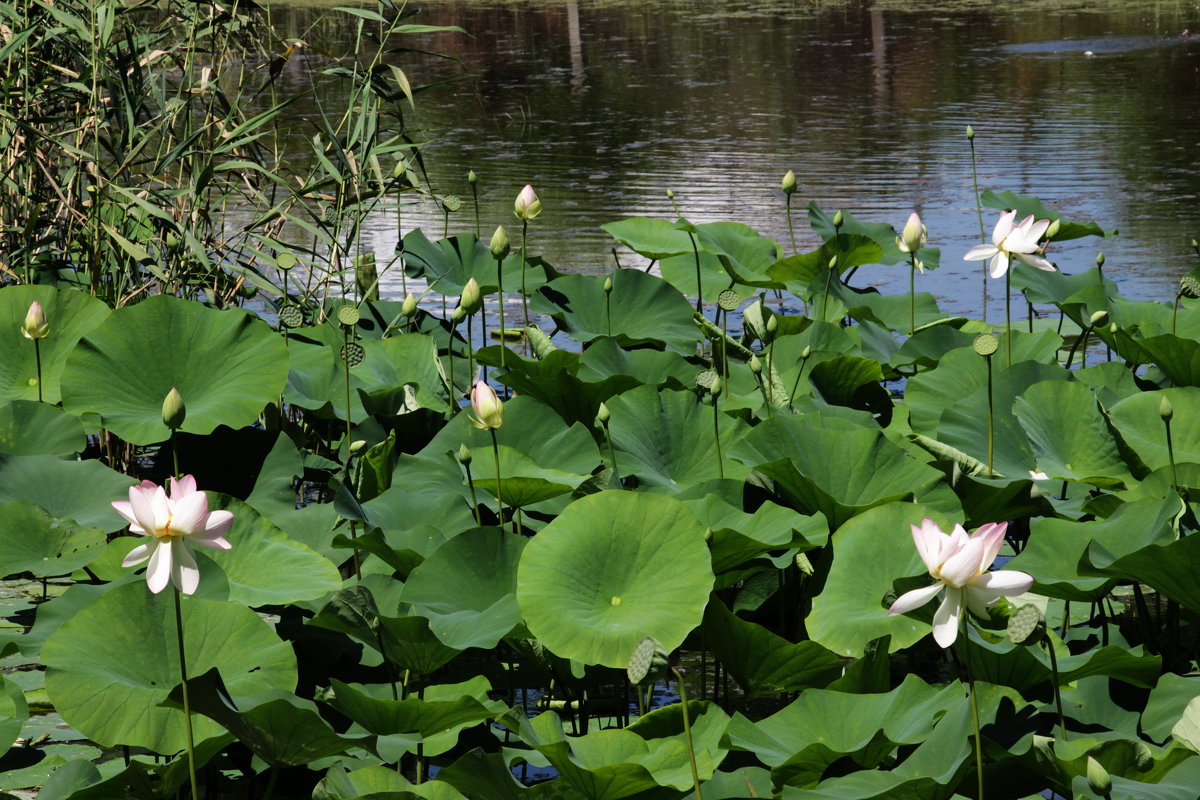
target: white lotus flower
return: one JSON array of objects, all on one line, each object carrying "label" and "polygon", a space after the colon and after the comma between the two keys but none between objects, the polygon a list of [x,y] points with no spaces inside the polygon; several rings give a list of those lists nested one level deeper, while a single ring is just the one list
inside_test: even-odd
[{"label": "white lotus flower", "polygon": [[956,525],[951,534],[944,534],[933,520],[925,518],[920,526],[911,525],[914,542],[921,559],[937,582],[929,586],[907,592],[896,600],[888,611],[889,616],[906,613],[924,605],[945,589],[946,595],[933,620],[933,638],[943,649],[952,646],[957,637],[964,604],[979,616],[987,616],[987,608],[1003,596],[1014,596],[1024,593],[1032,586],[1033,578],[1026,573],[1015,571],[986,572],[987,568],[993,563],[1004,540],[1007,522],[984,524],[970,537],[960,525]]},{"label": "white lotus flower", "polygon": [[964,255],[964,260],[971,261],[990,259],[989,273],[992,278],[1002,277],[1008,271],[1012,258],[1044,271],[1055,271],[1054,266],[1044,258],[1033,254],[1039,250],[1039,241],[1050,225],[1049,219],[1035,221],[1033,214],[1028,216],[1018,225],[1014,225],[1016,211],[1012,210],[1002,214],[993,231],[991,244],[976,245]]},{"label": "white lotus flower", "polygon": [[211,549],[230,550],[232,545],[223,537],[232,525],[233,514],[226,510],[208,511],[208,499],[204,492],[197,490],[194,476],[188,475],[179,480],[170,478],[170,494],[159,485],[146,481],[129,489],[129,502],[114,501],[111,506],[128,521],[131,532],[152,537],[152,541],[134,548],[121,563],[125,567],[135,566],[149,560],[146,576],[148,586],[153,593],[161,592],[170,581],[184,594],[194,594],[199,582],[199,572],[188,543]]}]

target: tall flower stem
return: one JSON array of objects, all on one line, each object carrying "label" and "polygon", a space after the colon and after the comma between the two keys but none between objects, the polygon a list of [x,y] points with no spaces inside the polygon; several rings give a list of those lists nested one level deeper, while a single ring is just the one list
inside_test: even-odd
[{"label": "tall flower stem", "polygon": [[1054,683],[1054,692],[1060,729],[1063,741],[1067,741],[1068,737],[1065,725],[1065,718],[1061,699],[1059,670],[1053,642],[1046,636],[1046,643],[1051,663],[1052,676]]},{"label": "tall flower stem", "polygon": [[982,767],[982,748],[980,719],[977,695],[972,674],[969,665],[969,658],[966,650],[969,645],[968,632],[968,619],[965,613],[961,617],[961,632],[963,653],[960,664],[968,684],[968,693],[971,705],[974,734],[975,761],[977,776],[977,800],[984,800],[984,781]]},{"label": "tall flower stem", "polygon": [[[974,145],[974,129],[968,126],[967,135],[970,146],[974,196],[976,204],[979,226],[981,243],[986,243],[986,235],[982,215],[978,185],[977,174],[976,155]],[[983,266],[982,297],[982,306],[983,322],[987,322],[988,290],[988,271],[986,261]]]},{"label": "tall flower stem", "polygon": [[475,520],[477,525],[482,525],[480,510],[478,501],[469,463],[465,463],[464,468],[466,473],[467,481],[472,497],[472,506]]},{"label": "tall flower stem", "polygon": [[496,484],[497,488],[496,495],[500,526],[503,529],[504,518],[503,517],[504,510],[502,496],[503,492],[497,437],[494,429],[490,429],[489,432],[491,436],[496,474]]},{"label": "tall flower stem", "polygon": [[689,231],[688,233],[693,251],[697,285],[696,312],[703,317],[703,306],[702,285],[701,266],[698,251],[698,245],[694,235]]},{"label": "tall flower stem", "polygon": [[[521,289],[523,312],[524,328],[529,328],[528,297],[526,287],[526,276],[527,264],[526,260],[527,244],[527,235],[528,221],[522,218],[522,233],[521,256],[520,268],[521,272]],[[528,338],[526,335],[525,340],[525,352],[528,356]]]},{"label": "tall flower stem", "polygon": [[43,402],[42,371],[40,353],[40,339],[34,339],[36,369],[37,375],[38,402]]},{"label": "tall flower stem", "polygon": [[505,322],[504,308],[505,304],[504,296],[503,275],[503,258],[496,259],[497,271],[498,295],[498,309],[499,341],[501,350],[500,355],[501,367],[506,368]]},{"label": "tall flower stem", "polygon": [[910,289],[909,293],[910,307],[910,337],[915,335],[915,284],[916,262],[916,256],[915,252],[910,252]]},{"label": "tall flower stem", "polygon": [[989,476],[994,475],[993,466],[994,436],[994,403],[993,380],[993,368],[991,354],[985,357],[987,369],[987,390],[988,412],[987,463]]},{"label": "tall flower stem", "polygon": [[680,697],[682,717],[685,739],[687,744],[694,791],[696,800],[703,800],[695,755],[690,723],[687,694],[682,676],[676,668],[672,668],[677,684]]},{"label": "tall flower stem", "polygon": [[713,411],[714,439],[717,453],[717,457],[719,477],[724,479],[723,461],[723,457],[721,449],[719,425],[719,404],[720,388],[717,391],[712,393]]},{"label": "tall flower stem", "polygon": [[181,682],[181,689],[185,722],[189,776],[192,800],[200,800],[196,772],[194,739],[187,679],[186,656],[183,629],[180,594],[178,589],[174,588],[173,593]]},{"label": "tall flower stem", "polygon": [[1012,265],[1005,273],[1005,302],[1006,324],[1006,366],[1011,366],[1012,362],[1012,339],[1011,316],[1011,285]]},{"label": "tall flower stem", "polygon": [[786,215],[789,233],[792,249],[792,255],[796,254],[797,250],[797,246],[794,232],[791,208],[791,193],[785,193],[786,203]]}]

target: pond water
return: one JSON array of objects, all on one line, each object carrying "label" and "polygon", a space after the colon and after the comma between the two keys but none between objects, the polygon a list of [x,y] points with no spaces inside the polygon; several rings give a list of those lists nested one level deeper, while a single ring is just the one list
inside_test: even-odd
[{"label": "pond water", "polygon": [[[942,247],[942,268],[918,279],[918,290],[934,292],[946,310],[980,316],[980,267],[960,256],[980,238],[965,125],[974,125],[980,188],[1034,195],[1072,219],[1092,219],[1119,236],[1066,243],[1051,254],[1067,272],[1091,268],[1098,251],[1106,253],[1106,271],[1130,297],[1170,300],[1180,275],[1199,263],[1189,241],[1200,236],[1200,7],[1193,2],[1005,3],[960,2],[916,10],[899,2],[721,2],[713,0],[650,2],[428,2],[414,21],[463,27],[470,35],[442,33],[423,39],[423,47],[459,59],[402,61],[414,84],[461,76],[462,80],[419,94],[415,118],[435,191],[460,195],[468,202],[449,222],[450,233],[474,231],[467,171],[478,172],[483,235],[500,223],[513,228],[511,201],[526,182],[535,185],[545,209],[531,228],[531,249],[565,271],[603,272],[613,268],[612,240],[598,225],[635,214],[674,219],[666,191],[673,189],[682,214],[695,222],[727,219],[745,222],[790,249],[779,179],[793,168],[800,188],[794,198],[799,250],[816,247],[803,212],[808,201],[901,228],[910,210],[921,211],[932,245]],[[854,283],[907,291],[906,267],[860,269]],[[368,243],[387,259],[398,235],[393,211],[368,223]],[[442,234],[442,209],[431,205],[403,209],[403,225]],[[992,288],[989,314],[1002,315],[999,286]],[[988,237],[998,212],[984,209]],[[397,276],[385,284],[385,294],[400,291]],[[619,256],[626,267],[638,261],[627,251]]]}]

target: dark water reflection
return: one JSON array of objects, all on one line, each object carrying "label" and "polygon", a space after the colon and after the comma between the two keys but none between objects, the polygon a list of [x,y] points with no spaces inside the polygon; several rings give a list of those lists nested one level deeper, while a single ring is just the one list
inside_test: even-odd
[{"label": "dark water reflection", "polygon": [[[415,83],[464,74],[464,81],[419,95],[417,124],[431,143],[425,150],[435,190],[470,197],[467,170],[479,173],[484,233],[512,223],[511,200],[526,182],[535,185],[546,208],[531,230],[533,248],[564,270],[603,271],[612,268],[611,241],[598,225],[630,215],[673,217],[665,191],[672,188],[684,215],[697,222],[728,218],[751,225],[789,248],[778,183],[786,169],[796,170],[800,211],[809,200],[900,227],[911,209],[922,212],[933,244],[943,247],[942,270],[920,278],[917,288],[934,292],[949,310],[978,314],[980,273],[960,257],[979,238],[965,125],[976,130],[980,187],[1039,195],[1049,206],[1121,233],[1111,240],[1086,239],[1055,252],[1066,271],[1086,269],[1103,249],[1109,273],[1134,297],[1167,299],[1181,274],[1197,263],[1188,241],[1200,234],[1200,113],[1200,37],[1181,36],[1184,29],[1200,30],[1200,8],[1191,3],[1112,3],[1097,9],[1063,9],[1035,3],[964,5],[939,11],[852,2],[822,6],[796,2],[431,2],[423,3],[422,23],[462,26],[473,35],[439,34],[424,40],[430,50],[452,54],[462,62],[404,62]],[[907,270],[876,267],[860,270],[856,280],[906,291]],[[404,224],[442,233],[442,211],[432,206],[404,209]],[[394,215],[371,220],[372,246],[389,256],[397,234]],[[451,232],[469,232],[474,226],[469,204],[450,221]],[[801,250],[816,245],[800,213]],[[996,212],[984,211],[989,236]]]}]

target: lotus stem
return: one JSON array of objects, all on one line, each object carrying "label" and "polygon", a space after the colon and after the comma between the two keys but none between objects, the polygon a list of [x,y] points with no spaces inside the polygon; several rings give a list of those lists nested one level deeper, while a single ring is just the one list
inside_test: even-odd
[{"label": "lotus stem", "polygon": [[473,357],[474,352],[473,348],[472,327],[472,315],[468,314],[465,318],[467,334],[468,354],[468,382],[473,383],[475,376],[475,369]]},{"label": "lotus stem", "polygon": [[191,716],[187,677],[186,656],[181,609],[180,593],[177,587],[172,587],[174,599],[174,607],[181,681],[181,688],[185,725],[189,776],[191,792],[193,800],[200,800],[198,788],[195,760],[194,736]]},{"label": "lotus stem", "polygon": [[476,490],[473,482],[471,470],[469,463],[463,464],[472,498],[473,515],[477,526],[482,526],[481,515]]},{"label": "lotus stem", "polygon": [[[522,238],[520,271],[521,269],[521,289],[524,324],[525,329],[529,327],[528,297],[526,287],[526,276],[527,264],[526,260],[527,246],[527,236],[528,220],[522,218]],[[528,355],[528,341],[526,338],[524,346],[526,355]]]},{"label": "lotus stem", "polygon": [[960,665],[968,684],[968,694],[971,706],[974,734],[974,741],[975,761],[977,776],[977,800],[984,800],[984,782],[982,766],[982,751],[981,730],[977,694],[975,690],[974,681],[969,664],[969,657],[966,651],[969,642],[968,633],[968,615],[964,612],[961,616],[961,637],[963,653]]},{"label": "lotus stem", "polygon": [[677,668],[671,667],[675,676],[680,695],[682,716],[685,739],[687,743],[691,771],[693,779],[693,786],[696,800],[703,800],[694,749],[694,745],[691,732],[687,693],[682,676]]},{"label": "lotus stem", "polygon": [[1173,441],[1170,418],[1163,418],[1165,432],[1165,436],[1172,476],[1172,484],[1175,491],[1179,491],[1179,483],[1173,446]]},{"label": "lotus stem", "polygon": [[1011,315],[1011,277],[1014,266],[1010,264],[1009,268],[1005,273],[1005,303],[1006,325],[1006,366],[1011,367],[1012,361],[1012,338]]},{"label": "lotus stem", "polygon": [[1056,705],[1061,734],[1064,742],[1068,740],[1067,730],[1065,724],[1065,717],[1061,699],[1059,669],[1053,643],[1048,636],[1045,639],[1051,663],[1051,667]]},{"label": "lotus stem", "polygon": [[987,456],[988,460],[987,464],[989,477],[994,475],[993,464],[994,434],[994,409],[993,376],[992,357],[989,355],[985,357],[987,370],[988,427],[987,448]]},{"label": "lotus stem", "polygon": [[1077,350],[1083,345],[1085,354],[1083,358],[1086,358],[1086,340],[1093,327],[1089,325],[1084,328],[1079,337],[1077,337],[1069,352],[1065,368],[1070,369]]},{"label": "lotus stem", "polygon": [[498,505],[499,525],[502,530],[504,521],[503,514],[504,510],[502,496],[502,482],[497,437],[494,429],[488,429],[491,436],[496,474],[496,497]]},{"label": "lotus stem", "polygon": [[[806,347],[804,352],[802,352],[801,359],[798,368],[798,373],[790,394],[788,399],[789,405],[789,410],[794,410],[793,405],[796,394],[800,382],[803,376],[803,370],[806,363],[812,352]],[[768,374],[768,380],[772,379]]]},{"label": "lotus stem", "polygon": [[910,338],[915,334],[915,287],[916,257],[915,252],[910,252],[910,289],[909,293],[910,307]]},{"label": "lotus stem", "polygon": [[614,477],[619,483],[620,479],[615,451],[610,431],[609,430],[608,422],[603,422],[602,425],[604,429],[606,441],[607,441]]},{"label": "lotus stem", "polygon": [[35,358],[37,378],[38,402],[44,402],[43,397],[43,392],[42,369],[40,355],[40,339],[33,339],[35,350]]},{"label": "lotus stem", "polygon": [[694,235],[689,230],[688,234],[692,245],[697,283],[696,312],[703,317],[702,279],[701,276],[701,269],[697,243]]},{"label": "lotus stem", "polygon": [[503,266],[503,259],[497,257],[496,261],[497,269],[498,293],[498,310],[499,328],[500,334],[499,339],[501,351],[500,353],[501,367],[506,368],[505,324],[504,307]]},{"label": "lotus stem", "polygon": [[785,210],[792,250],[792,254],[795,255],[797,251],[797,246],[794,232],[791,208],[791,193],[785,193],[785,199],[786,203]]},{"label": "lotus stem", "polygon": [[[1176,335],[1176,327],[1178,312],[1182,296],[1182,292],[1177,292],[1174,298],[1172,318],[1171,333],[1172,335]],[[39,400],[40,398],[40,381],[39,383]],[[35,339],[35,346],[37,343]]]},{"label": "lotus stem", "polygon": [[717,454],[718,467],[719,477],[723,479],[725,477],[723,467],[723,457],[721,449],[719,425],[719,394],[713,394],[713,410],[714,438]]},{"label": "lotus stem", "polygon": [[[986,243],[986,235],[982,215],[982,211],[978,186],[976,154],[974,146],[974,131],[968,126],[968,139],[970,147],[974,196],[977,212],[981,243]],[[987,322],[988,292],[988,268],[984,261],[982,273],[982,304],[983,322]]]}]

